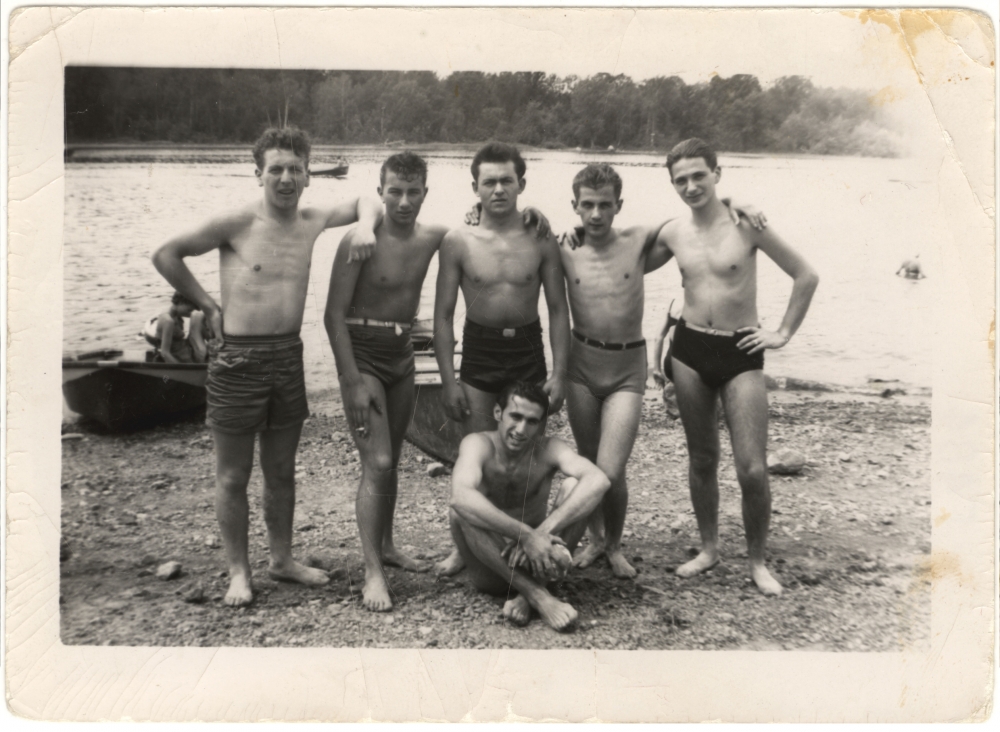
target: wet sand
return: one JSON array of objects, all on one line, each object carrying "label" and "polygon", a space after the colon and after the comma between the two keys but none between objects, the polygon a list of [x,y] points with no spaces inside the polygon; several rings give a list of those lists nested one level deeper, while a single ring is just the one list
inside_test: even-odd
[{"label": "wet sand", "polygon": [[[501,619],[502,600],[477,594],[462,573],[449,580],[388,568],[395,610],[377,615],[361,609],[362,559],[353,508],[359,468],[342,414],[329,403],[306,422],[298,460],[298,494],[294,537],[296,553],[333,569],[332,583],[316,590],[267,579],[266,539],[260,505],[261,479],[257,468],[251,481],[251,559],[257,595],[251,607],[233,610],[220,602],[228,582],[213,509],[214,455],[210,433],[197,418],[138,433],[111,436],[83,423],[64,427],[84,438],[63,440],[61,632],[65,644],[168,646],[298,646],[349,647],[707,649],[891,651],[928,645],[930,621],[930,404],[928,396],[880,396],[783,390],[770,394],[770,452],[790,447],[808,460],[800,476],[772,476],[773,512],[768,562],[786,590],[780,599],[762,597],[748,580],[738,488],[725,432],[720,472],[722,563],[698,578],[682,580],[672,570],[691,556],[699,540],[686,484],[687,458],[681,425],[668,415],[656,392],[647,392],[642,425],[629,467],[630,503],[625,536],[626,554],[641,572],[635,581],[614,579],[605,564],[572,572],[554,591],[581,614],[576,632],[557,634],[536,618],[525,628],[515,628]],[[403,450],[395,529],[397,544],[424,558],[443,556],[450,545],[447,526],[448,476],[427,476],[429,459],[408,443]],[[155,577],[157,565],[172,560],[182,563],[183,576],[168,582]],[[564,412],[552,418],[550,429],[571,439]]]}]

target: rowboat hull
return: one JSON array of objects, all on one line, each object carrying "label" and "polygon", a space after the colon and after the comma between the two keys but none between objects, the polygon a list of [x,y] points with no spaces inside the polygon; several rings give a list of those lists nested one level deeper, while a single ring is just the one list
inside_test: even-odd
[{"label": "rowboat hull", "polygon": [[146,362],[144,352],[105,351],[101,353],[63,357],[63,394],[69,409],[98,422],[113,431],[130,430],[162,423],[202,407],[206,400],[205,384],[207,373],[205,364],[173,364]]},{"label": "rowboat hull", "polygon": [[432,352],[419,353],[415,355],[416,377],[415,375],[416,398],[413,416],[405,436],[408,441],[426,453],[444,462],[453,464],[457,460],[459,445],[464,435],[462,424],[449,418],[444,407],[443,388],[437,364]]}]

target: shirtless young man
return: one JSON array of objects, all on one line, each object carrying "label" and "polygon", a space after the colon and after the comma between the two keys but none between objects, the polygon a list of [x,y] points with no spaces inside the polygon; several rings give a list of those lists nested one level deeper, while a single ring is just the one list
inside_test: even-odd
[{"label": "shirtless young man", "polygon": [[[498,394],[508,383],[518,380],[542,384],[556,412],[564,399],[564,378],[569,342],[569,320],[558,245],[551,236],[540,240],[526,226],[517,205],[519,195],[524,189],[526,164],[515,146],[492,142],[479,151],[472,162],[473,190],[478,196],[483,209],[478,227],[464,226],[448,233],[441,245],[434,314],[434,345],[443,385],[446,408],[452,419],[463,422],[465,434],[495,429],[494,408]],[[455,380],[454,363],[455,341],[453,319],[460,287],[465,298],[466,310],[460,383]],[[541,326],[538,317],[538,299],[543,284],[548,308],[553,365],[551,376],[547,377]],[[463,567],[459,554],[454,552],[436,567],[440,574],[454,574]]]},{"label": "shirtless young man", "polygon": [[[719,440],[715,401],[721,396],[728,424],[740,488],[751,578],[765,595],[780,595],[782,587],[765,566],[765,547],[772,510],[766,461],[768,402],[763,373],[764,350],[784,347],[803,321],[819,278],[804,258],[769,229],[760,231],[734,225],[714,189],[721,176],[715,153],[703,140],[689,139],[673,147],[666,160],[673,184],[692,214],[665,224],[662,234],[679,265],[685,297],[684,309],[672,343],[671,363],[679,409],[688,444],[690,491],[702,541],[701,553],[675,570],[678,576],[687,578],[709,569],[718,562],[718,482]],[[761,328],[756,305],[756,251],[761,250],[794,280],[791,297],[778,331]]]},{"label": "shirtless young man", "polygon": [[585,567],[605,554],[615,577],[632,578],[637,573],[624,556],[620,547],[628,500],[625,472],[640,422],[647,370],[646,344],[642,332],[644,305],[644,274],[656,270],[669,260],[671,252],[659,235],[664,225],[615,229],[612,222],[622,208],[622,180],[609,164],[590,164],[573,178],[573,206],[583,225],[579,241],[560,248],[566,280],[573,325],[568,372],[567,403],[570,424],[580,453],[597,464],[611,480],[611,488],[591,520],[591,543],[574,559],[577,566]]},{"label": "shirtless young man", "polygon": [[418,310],[422,285],[430,262],[448,230],[442,226],[417,224],[417,218],[427,192],[427,167],[424,160],[410,151],[390,156],[381,167],[379,194],[385,207],[385,217],[376,231],[375,253],[364,262],[350,261],[350,249],[356,230],[351,230],[342,240],[334,264],[324,320],[338,368],[345,411],[361,457],[362,473],[356,501],[356,510],[365,564],[364,606],[376,612],[393,608],[383,564],[418,572],[427,571],[429,566],[400,552],[393,542],[392,525],[397,493],[397,468],[403,441],[414,407],[414,353],[410,338],[411,324]]},{"label": "shirtless young man", "polygon": [[[601,470],[557,438],[543,435],[548,408],[548,395],[536,385],[516,381],[504,388],[494,409],[497,430],[470,434],[463,440],[452,478],[452,535],[477,590],[495,595],[509,595],[512,588],[518,595],[505,603],[502,615],[519,626],[528,622],[533,608],[551,628],[562,631],[576,622],[577,610],[549,594],[545,584],[562,577],[572,564],[571,551],[585,529],[585,519],[596,507],[611,484]],[[563,482],[551,514],[547,513],[552,478],[558,470],[568,476]]]},{"label": "shirtless young man", "polygon": [[[295,458],[303,421],[308,416],[299,333],[303,318],[312,252],[316,239],[325,229],[360,222],[354,243],[369,248],[375,244],[373,231],[382,210],[376,201],[357,199],[326,208],[299,208],[299,201],[308,183],[309,140],[305,133],[294,128],[268,129],[253,148],[258,183],[263,189],[263,200],[215,217],[191,232],[167,241],[152,257],[156,268],[176,289],[195,302],[206,315],[214,341],[210,345],[207,388],[207,422],[212,429],[217,455],[216,510],[231,579],[224,603],[236,606],[250,604],[253,596],[248,550],[248,516],[247,487],[253,464],[255,437],[260,432],[260,462],[264,477],[264,513],[271,557],[269,574],[276,579],[319,585],[329,581],[325,572],[296,563],[291,554],[295,485]],[[221,308],[194,278],[183,259],[218,249],[220,258]]]}]

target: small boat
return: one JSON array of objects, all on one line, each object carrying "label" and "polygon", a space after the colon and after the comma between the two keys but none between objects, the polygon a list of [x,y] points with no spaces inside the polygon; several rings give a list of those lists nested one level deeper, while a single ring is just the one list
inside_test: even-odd
[{"label": "small boat", "polygon": [[309,174],[314,177],[343,177],[347,176],[349,169],[349,163],[345,160],[342,159],[337,161],[335,167],[320,169],[310,169]]},{"label": "small boat", "polygon": [[[459,446],[464,434],[462,425],[449,417],[444,407],[442,382],[432,344],[432,321],[415,321],[411,337],[415,352],[415,372],[416,398],[413,416],[405,436],[406,440],[426,453],[446,463],[453,464],[457,460]],[[456,349],[455,363],[456,373],[460,363],[460,349]]]},{"label": "small boat", "polygon": [[62,365],[64,398],[69,408],[75,412],[97,421],[114,432],[155,425],[204,406],[207,368],[205,363],[183,364],[152,362],[153,351],[127,351],[105,349],[91,352],[64,355]]}]

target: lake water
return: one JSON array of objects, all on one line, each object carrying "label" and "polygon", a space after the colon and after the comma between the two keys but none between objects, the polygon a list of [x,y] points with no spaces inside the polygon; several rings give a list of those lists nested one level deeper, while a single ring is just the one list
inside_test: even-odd
[{"label": "lake water", "polygon": [[[806,157],[723,156],[720,192],[763,209],[775,231],[800,251],[820,272],[821,282],[803,326],[787,348],[766,353],[768,373],[847,385],[863,385],[869,378],[892,379],[915,385],[931,387],[931,314],[937,226],[929,218],[937,207],[933,173],[916,160]],[[148,257],[160,243],[216,212],[244,204],[260,196],[248,152],[246,163],[86,163],[66,165],[63,341],[66,349],[144,347],[135,337],[144,321],[168,307],[171,290],[154,269]],[[561,152],[528,153],[527,188],[521,200],[544,211],[558,232],[576,224],[571,205],[571,178],[583,163],[602,159],[615,164],[624,179],[624,207],[615,225],[651,224],[685,212],[658,155]],[[325,232],[316,244],[303,330],[308,385],[311,395],[321,402],[337,385],[334,363],[322,324],[333,254],[345,229]],[[420,216],[422,221],[456,225],[473,202],[468,150],[427,153],[430,192]],[[304,199],[306,205],[376,192],[379,167],[390,150],[344,150],[352,166],[348,179],[313,179]],[[679,272],[673,262],[646,277],[645,335],[652,341],[661,325],[670,301],[681,297]],[[775,329],[781,321],[792,281],[762,254],[759,265],[759,311],[764,325]],[[218,295],[218,256],[211,254],[191,261],[191,268],[214,297]],[[915,283],[893,275],[902,260],[920,251],[930,279]],[[436,260],[424,285],[420,317],[432,317]],[[456,319],[459,335],[464,314],[460,304]]]}]

